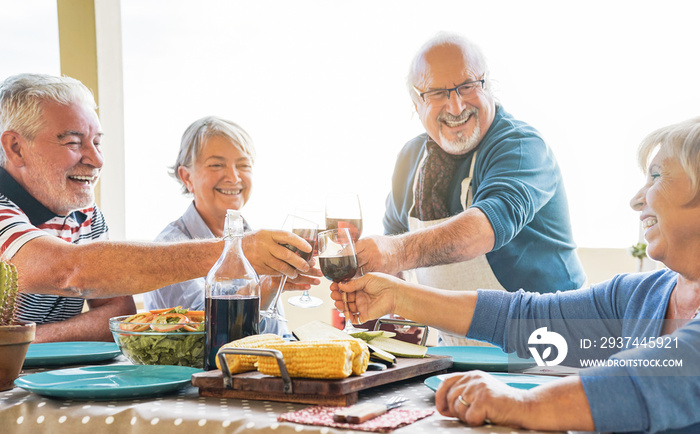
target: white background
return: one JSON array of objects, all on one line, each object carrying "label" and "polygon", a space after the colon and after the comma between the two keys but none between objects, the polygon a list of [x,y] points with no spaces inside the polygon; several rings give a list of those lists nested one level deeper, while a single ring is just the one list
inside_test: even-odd
[{"label": "white background", "polygon": [[[179,186],[165,173],[174,161],[182,132],[193,121],[205,115],[218,115],[237,122],[253,136],[257,150],[254,193],[243,214],[257,227],[280,227],[285,214],[301,203],[322,202],[327,191],[354,190],[360,194],[365,218],[365,234],[382,233],[381,220],[396,155],[404,143],[423,130],[405,90],[404,80],[409,60],[424,41],[440,30],[458,31],[480,45],[488,58],[498,97],[506,110],[540,130],[558,157],[568,191],[575,241],[584,247],[626,247],[637,242],[638,216],[628,208],[628,201],[644,180],[636,164],[636,146],[653,129],[700,114],[698,5],[692,1],[592,1],[582,2],[540,1],[282,1],[180,1],[122,0],[127,181],[127,238],[149,240],[184,211],[190,200],[179,194]],[[54,0],[0,1],[0,79],[18,72],[59,73],[56,9]]]}]

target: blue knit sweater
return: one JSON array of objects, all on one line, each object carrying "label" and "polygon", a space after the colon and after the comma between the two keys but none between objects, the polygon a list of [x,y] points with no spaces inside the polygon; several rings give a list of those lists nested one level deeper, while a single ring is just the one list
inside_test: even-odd
[{"label": "blue knit sweater", "polygon": [[[489,219],[495,235],[494,249],[486,254],[487,260],[500,284],[510,292],[522,288],[529,291],[544,292],[580,288],[585,280],[583,269],[576,255],[570,223],[567,199],[559,167],[553,154],[538,132],[526,123],[517,120],[498,105],[494,121],[479,145],[472,179],[473,197],[472,206],[481,209]],[[386,209],[383,223],[386,234],[400,234],[408,231],[408,214],[414,198],[413,185],[426,144],[426,134],[422,134],[407,143],[398,155],[392,182],[392,190],[386,201]],[[466,156],[458,165],[451,183],[449,204],[452,215],[460,213],[465,205],[460,200],[460,186],[463,179],[468,176],[472,157]]]},{"label": "blue knit sweater", "polygon": [[[528,340],[534,330],[544,327],[563,336],[568,344],[568,354],[563,364],[579,366],[587,360],[609,360],[606,366],[584,368],[579,372],[591,409],[597,431],[635,431],[656,432],[670,430],[700,433],[700,319],[696,318],[674,332],[659,339],[671,293],[675,286],[678,274],[667,269],[655,272],[619,275],[609,281],[580,290],[545,294],[523,292],[479,291],[475,313],[467,337],[491,342],[509,352],[516,352],[522,357],[530,357]],[[680,360],[681,366],[667,366]]]}]

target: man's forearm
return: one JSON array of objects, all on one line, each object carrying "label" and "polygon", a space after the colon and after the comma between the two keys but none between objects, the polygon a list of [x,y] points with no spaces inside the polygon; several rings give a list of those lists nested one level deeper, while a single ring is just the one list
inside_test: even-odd
[{"label": "man's forearm", "polygon": [[48,342],[77,341],[114,341],[109,328],[109,318],[122,315],[129,315],[136,312],[132,297],[119,297],[111,299],[96,301],[89,310],[64,321],[40,325],[36,329],[35,343]]},{"label": "man's forearm", "polygon": [[68,245],[60,240],[48,240],[38,245],[42,237],[23,246],[13,259],[20,275],[19,284],[23,292],[41,293],[90,298],[105,298],[120,295],[146,292],[174,283],[204,276],[219,257],[223,248],[223,242],[219,240],[206,240],[183,243],[145,243],[103,242],[80,245]]},{"label": "man's forearm", "polygon": [[401,267],[402,270],[461,262],[475,258],[492,250],[494,245],[494,233],[489,220],[478,208],[470,208],[462,213],[434,226],[403,234],[396,237],[398,257],[403,263]]},{"label": "man's forearm", "polygon": [[89,312],[85,312],[74,317],[69,320],[58,322],[39,325],[36,328],[36,336],[33,343],[61,342],[70,341],[113,341],[113,340],[108,324],[108,318],[103,321],[83,321]]},{"label": "man's forearm", "polygon": [[[86,288],[91,296],[105,297],[104,287],[113,287],[114,291],[110,295],[132,294],[145,292],[175,283],[189,280],[206,275],[223,251],[224,243],[220,240],[203,240],[205,241],[168,244],[136,244],[116,243],[108,249],[98,247],[94,249],[97,257],[91,260],[92,264],[76,273],[76,288]],[[98,282],[93,287],[90,282]],[[121,291],[126,287],[128,291]]]},{"label": "man's forearm", "polygon": [[[194,240],[171,243],[146,243],[101,241],[78,245],[67,243],[57,238],[43,236],[33,239],[24,244],[11,259],[18,270],[20,292],[51,294],[95,299],[148,292],[171,284],[205,276],[220,256],[224,248],[224,241],[220,239]],[[278,275],[282,273],[295,279],[300,272],[309,272],[309,264],[283,245],[288,244],[301,249],[310,247],[303,239],[289,232],[260,230],[243,236],[243,249],[247,258],[258,274]]]}]

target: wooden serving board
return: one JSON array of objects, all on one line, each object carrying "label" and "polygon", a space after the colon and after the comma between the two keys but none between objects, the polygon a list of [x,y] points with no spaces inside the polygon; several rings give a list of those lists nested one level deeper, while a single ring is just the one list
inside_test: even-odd
[{"label": "wooden serving board", "polygon": [[395,365],[382,371],[368,371],[360,376],[353,376],[340,380],[331,380],[292,378],[292,394],[284,394],[282,378],[270,376],[254,371],[233,375],[232,389],[224,388],[222,371],[216,370],[193,374],[191,384],[199,388],[199,394],[203,396],[248,399],[344,406],[357,403],[359,391],[393,382],[433,373],[441,373],[452,366],[452,357],[446,356],[431,355],[424,358],[398,358]]}]

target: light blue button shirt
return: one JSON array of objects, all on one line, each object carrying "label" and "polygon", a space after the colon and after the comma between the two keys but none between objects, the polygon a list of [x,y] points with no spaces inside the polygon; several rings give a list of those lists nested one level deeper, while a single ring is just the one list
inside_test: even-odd
[{"label": "light blue button shirt", "polygon": [[[145,309],[162,309],[177,306],[194,310],[204,310],[205,300],[204,294],[205,278],[199,278],[171,285],[143,294]],[[210,239],[215,237],[198,212],[192,202],[184,214],[178,219],[172,222],[156,237],[155,242],[171,242],[198,239]],[[273,333],[282,336],[291,336],[285,323],[262,318],[260,330],[261,333]],[[279,311],[284,315],[282,304],[280,302]]]}]

